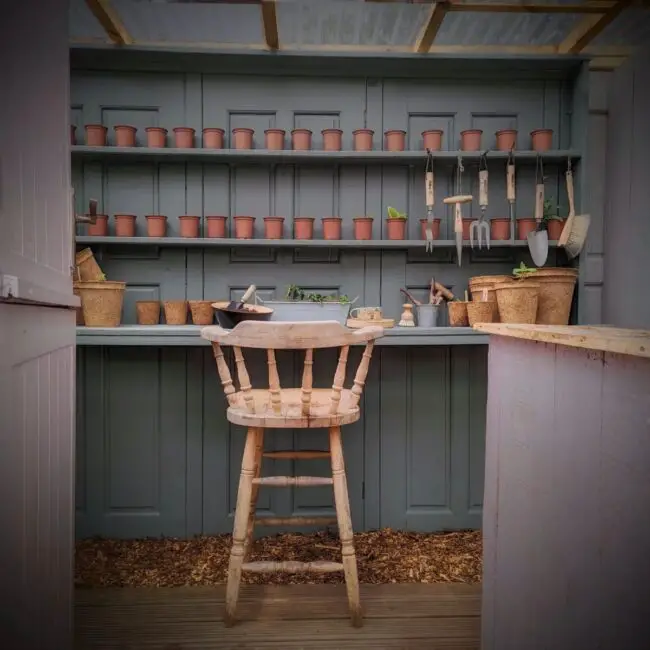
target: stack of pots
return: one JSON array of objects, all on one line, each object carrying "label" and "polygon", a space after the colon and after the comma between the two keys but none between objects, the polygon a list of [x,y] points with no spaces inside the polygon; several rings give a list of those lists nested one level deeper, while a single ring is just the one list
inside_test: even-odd
[{"label": "stack of pots", "polygon": [[469,283],[469,287],[472,301],[482,301],[483,290],[487,290],[487,297],[488,301],[492,306],[492,310],[493,322],[500,322],[496,291],[494,288],[495,284],[506,282],[512,279],[511,276],[501,275],[496,275],[492,276],[478,276],[470,278]]}]

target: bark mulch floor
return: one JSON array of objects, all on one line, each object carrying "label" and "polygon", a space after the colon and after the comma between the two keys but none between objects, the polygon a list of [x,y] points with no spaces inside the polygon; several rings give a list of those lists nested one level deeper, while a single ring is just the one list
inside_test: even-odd
[{"label": "bark mulch floor", "polygon": [[[83,587],[187,586],[225,584],[231,541],[230,534],[189,540],[169,539],[120,540],[91,539],[78,542],[76,548],[76,586]],[[376,531],[354,534],[360,582],[373,584],[396,583],[480,583],[482,570],[482,547],[480,531],[441,533],[417,533],[385,529]],[[340,561],[340,545],[337,533],[319,532],[312,534],[291,533],[261,538],[255,541],[250,561],[275,560],[311,561],[316,559]],[[243,582],[257,584],[307,584],[343,582],[343,573],[318,574],[260,574],[244,573]]]}]

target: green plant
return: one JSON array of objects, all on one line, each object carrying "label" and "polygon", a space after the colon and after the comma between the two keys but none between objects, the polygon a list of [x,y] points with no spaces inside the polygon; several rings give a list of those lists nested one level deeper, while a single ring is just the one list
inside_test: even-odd
[{"label": "green plant", "polygon": [[560,206],[553,203],[552,199],[546,199],[544,202],[543,210],[543,214],[542,221],[547,222],[553,220],[560,220],[564,219],[559,214],[560,210]]},{"label": "green plant", "polygon": [[390,206],[388,206],[387,210],[388,218],[391,219],[405,220],[408,218],[407,217],[406,213],[402,213]]},{"label": "green plant", "polygon": [[537,272],[537,268],[530,268],[526,266],[522,261],[519,267],[513,268],[513,276],[518,279],[522,279],[527,277]]},{"label": "green plant", "polygon": [[337,302],[346,304],[351,302],[349,297],[346,295],[338,296],[324,295],[316,293],[307,292],[297,285],[290,285],[287,290],[285,298],[291,301],[305,301],[318,303],[329,302]]}]

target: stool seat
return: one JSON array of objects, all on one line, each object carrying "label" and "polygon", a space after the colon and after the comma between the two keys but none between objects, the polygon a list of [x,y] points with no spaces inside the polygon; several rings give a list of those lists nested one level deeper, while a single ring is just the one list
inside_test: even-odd
[{"label": "stool seat", "polygon": [[250,412],[246,404],[244,392],[240,390],[233,395],[232,405],[227,409],[227,419],[232,423],[250,427],[279,428],[326,428],[356,422],[360,417],[360,410],[357,400],[351,389],[341,389],[340,400],[335,414],[330,413],[332,389],[312,389],[308,415],[303,415],[303,394],[301,389],[282,389],[280,393],[280,404],[274,407],[270,390],[253,388],[250,392],[254,401],[254,412]]}]

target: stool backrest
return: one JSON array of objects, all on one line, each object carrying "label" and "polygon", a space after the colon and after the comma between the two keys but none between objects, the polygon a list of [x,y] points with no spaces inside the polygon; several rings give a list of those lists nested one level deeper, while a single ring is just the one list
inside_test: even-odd
[{"label": "stool backrest", "polygon": [[222,350],[221,345],[233,347],[238,380],[247,410],[255,413],[255,402],[252,392],[252,387],[242,350],[244,348],[267,349],[268,380],[271,406],[276,413],[280,412],[282,402],[280,382],[274,350],[305,350],[305,355],[301,387],[302,413],[309,416],[313,379],[313,349],[341,347],[333,382],[330,403],[330,414],[336,414],[340,402],[346,371],[350,345],[365,344],[365,349],[356,372],[352,388],[353,400],[357,406],[363,391],[375,340],[385,334],[381,326],[370,326],[355,330],[349,330],[336,321],[298,322],[275,322],[243,321],[230,331],[217,326],[204,327],[201,331],[201,337],[211,341],[220,379],[229,404],[234,405],[236,389]]}]

